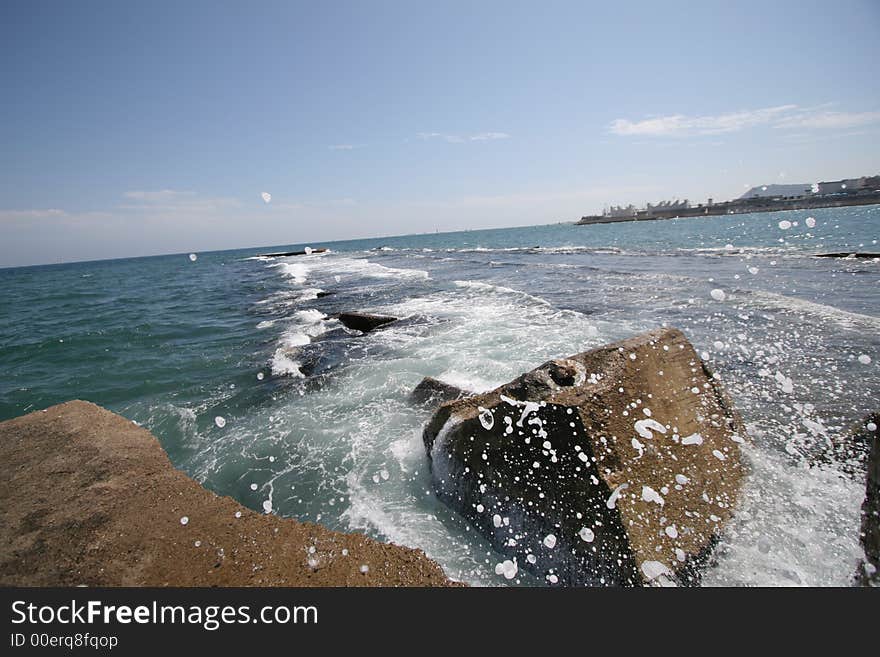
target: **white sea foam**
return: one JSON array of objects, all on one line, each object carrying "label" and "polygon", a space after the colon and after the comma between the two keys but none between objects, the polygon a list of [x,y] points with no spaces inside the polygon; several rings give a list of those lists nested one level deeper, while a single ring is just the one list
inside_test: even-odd
[{"label": "white sea foam", "polygon": [[428,272],[420,269],[409,269],[388,267],[364,258],[341,256],[337,256],[330,258],[326,258],[319,263],[321,276],[339,276],[339,282],[356,278],[391,279],[398,279],[406,281],[424,280],[429,278]]},{"label": "white sea foam", "polygon": [[855,330],[865,330],[880,331],[880,317],[851,312],[827,305],[781,294],[757,290],[746,293],[745,297],[750,304],[766,309],[773,309],[796,314],[801,317],[808,316],[814,316],[826,321],[830,321],[843,328]]},{"label": "white sea foam", "polygon": [[703,584],[709,586],[777,586],[781,584],[792,586],[849,586],[862,552],[859,543],[859,511],[864,492],[864,483],[843,476],[833,468],[810,468],[806,465],[795,465],[783,454],[747,443],[742,448],[748,460],[751,473],[741,492],[741,501],[716,553],[717,565],[704,573]]},{"label": "white sea foam", "polygon": [[[335,387],[310,393],[310,404],[291,403],[285,424],[300,428],[298,435],[308,435],[316,453],[308,457],[310,463],[331,448],[344,451],[350,468],[344,478],[344,494],[348,505],[341,514],[349,529],[364,530],[401,544],[416,545],[442,562],[451,576],[475,584],[497,583],[493,572],[482,562],[485,555],[474,549],[471,536],[450,536],[448,527],[418,500],[432,499],[421,433],[425,413],[406,404],[406,397],[422,376],[431,375],[471,390],[492,388],[560,353],[572,353],[597,345],[603,340],[589,330],[593,323],[577,312],[556,310],[544,300],[506,287],[466,285],[370,309],[400,317],[419,316],[427,319],[423,324],[391,326],[370,336],[370,343],[382,348],[383,357],[351,365],[337,374]],[[373,482],[373,476],[383,468],[389,469],[390,483]],[[400,479],[395,469],[414,483],[407,485],[388,485]],[[301,453],[304,444],[298,442],[296,450]],[[325,474],[330,481],[337,478],[331,473]],[[396,439],[388,441],[389,430]],[[442,435],[434,444],[442,444]]]},{"label": "white sea foam", "polygon": [[656,431],[662,434],[666,434],[667,430],[665,426],[651,418],[636,420],[634,427],[637,433],[642,437],[648,439],[653,439],[653,431]]},{"label": "white sea foam", "polygon": [[[750,324],[762,316],[747,309],[756,305],[776,317],[789,311],[776,300],[757,300],[751,291],[734,289],[732,281],[714,273],[607,272],[593,278],[591,290],[614,298],[609,307],[593,315],[558,309],[542,297],[542,286],[525,284],[516,274],[502,278],[507,269],[491,270],[496,279],[449,283],[429,280],[426,271],[388,267],[357,256],[334,254],[319,261],[302,261],[309,269],[302,284],[284,273],[291,296],[274,298],[271,317],[284,331],[276,344],[292,376],[299,372],[300,353],[311,349],[304,342],[315,339],[308,326],[327,331],[327,319],[317,315],[296,316],[287,304],[298,304],[303,285],[370,292],[359,308],[416,320],[389,326],[360,342],[370,354],[337,367],[327,384],[301,397],[298,390],[244,422],[234,414],[221,440],[200,447],[198,473],[223,472],[238,460],[249,473],[242,486],[258,481],[262,492],[274,485],[273,511],[422,548],[454,578],[474,584],[506,584],[493,570],[507,558],[492,551],[472,529],[440,520],[420,434],[430,411],[406,403],[407,395],[423,376],[430,375],[471,390],[489,390],[549,359],[571,354],[665,323],[682,321],[687,336],[703,347],[723,338],[724,348],[712,353],[713,363],[744,415],[767,431],[766,446],[746,445],[750,467],[739,506],[717,554],[718,564],[706,573],[707,584],[845,583],[858,553],[857,513],[863,489],[828,469],[817,473],[799,466],[784,452],[757,399],[768,405],[797,404],[805,385],[792,363],[768,360],[799,357],[798,342],[812,337],[803,333],[778,346]],[[806,411],[798,415],[797,430],[812,437],[811,426],[832,429],[834,423]],[[684,474],[669,473],[668,488],[689,489],[701,485],[699,474],[685,469]],[[776,270],[761,261],[759,278],[749,277],[746,263],[732,265],[751,282],[762,282]],[[632,490],[618,489],[609,502],[645,495],[642,482],[632,482]],[[793,393],[783,397],[773,376],[777,370],[794,379]],[[439,252],[425,258],[463,278],[478,275],[457,270],[457,263],[442,263]],[[657,526],[658,535],[682,536],[687,528],[666,522]],[[587,270],[580,268],[564,273],[579,294]],[[717,287],[730,291],[725,304],[712,303],[705,290]],[[370,256],[404,268],[406,254]],[[842,319],[807,313],[823,331],[826,318],[833,329]],[[855,328],[866,329],[875,318],[845,315]],[[738,313],[747,319],[735,327],[725,322],[722,313]],[[671,551],[655,558],[666,565],[679,562],[679,553]],[[745,373],[733,377],[729,361],[743,358]],[[852,347],[851,363],[864,370],[856,358],[871,346]],[[483,517],[489,520],[499,511],[484,500]],[[658,486],[653,501],[676,495]],[[744,256],[738,248],[719,251],[719,256]],[[529,574],[519,568],[515,580],[528,583]],[[697,436],[688,436],[689,450],[699,449]],[[661,406],[655,401],[652,417],[661,422]],[[747,369],[767,368],[767,378]],[[587,541],[591,533],[567,538]],[[549,257],[550,251],[522,248]],[[689,295],[698,299],[690,306],[683,305]],[[686,310],[671,316],[668,308]],[[531,537],[540,546],[544,535]],[[712,317],[700,313],[711,306]],[[251,502],[258,508],[264,496]]]},{"label": "white sea foam", "polygon": [[294,283],[301,284],[307,280],[311,267],[301,262],[282,262],[271,265],[278,268],[281,274],[291,279]]},{"label": "white sea foam", "polygon": [[272,373],[281,376],[292,376],[300,378],[305,377],[300,369],[301,364],[292,358],[289,353],[280,349],[275,352],[270,361],[270,365]]},{"label": "white sea foam", "polygon": [[310,343],[312,339],[326,332],[329,324],[336,320],[329,320],[325,314],[315,309],[308,309],[295,312],[288,327],[278,340],[278,345],[270,363],[272,374],[302,377],[301,364],[296,358],[300,348]]}]

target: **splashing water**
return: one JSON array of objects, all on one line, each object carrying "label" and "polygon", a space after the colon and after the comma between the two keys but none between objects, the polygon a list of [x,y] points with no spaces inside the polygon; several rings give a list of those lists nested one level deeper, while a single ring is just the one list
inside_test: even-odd
[{"label": "splashing water", "polygon": [[[0,272],[11,311],[0,320],[0,365],[8,375],[0,385],[0,410],[6,418],[76,396],[99,402],[149,428],[159,437],[175,464],[221,495],[231,495],[254,510],[293,517],[424,549],[450,576],[475,584],[551,585],[493,551],[462,519],[434,498],[421,433],[431,411],[408,402],[409,391],[426,375],[475,391],[489,390],[550,359],[575,353],[666,324],[682,329],[729,392],[751,430],[742,448],[749,469],[735,514],[703,579],[716,585],[847,585],[859,556],[858,517],[864,484],[835,462],[810,466],[828,442],[873,408],[880,393],[876,370],[880,318],[875,317],[879,265],[869,260],[813,259],[809,254],[822,251],[850,252],[876,242],[877,209],[815,210],[815,225],[793,212],[782,246],[773,214],[581,227],[561,226],[397,238],[332,245],[330,253],[275,259],[256,258],[257,251],[200,255],[198,267],[182,267],[180,256]],[[401,320],[369,335],[352,334],[332,318],[335,313],[354,310],[393,315]],[[632,437],[649,444],[658,427],[634,419]],[[586,517],[579,541],[595,537]],[[660,505],[664,493],[638,490]],[[689,478],[679,475],[674,486],[689,486]],[[657,531],[679,532],[669,523]]]}]

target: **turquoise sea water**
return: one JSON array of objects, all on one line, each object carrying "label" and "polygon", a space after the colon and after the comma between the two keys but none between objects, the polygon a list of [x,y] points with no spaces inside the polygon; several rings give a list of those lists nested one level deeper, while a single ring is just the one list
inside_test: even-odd
[{"label": "turquoise sea water", "polygon": [[[721,377],[749,425],[754,441],[747,454],[751,467],[738,514],[705,578],[708,584],[845,584],[859,555],[857,522],[863,487],[835,465],[809,469],[807,460],[833,435],[878,406],[880,348],[880,263],[874,260],[817,259],[810,254],[828,251],[880,251],[880,206],[590,226],[556,225],[253,249],[120,260],[0,270],[0,421],[76,397],[93,401],[148,427],[162,442],[175,464],[220,494],[233,496],[248,506],[422,548],[454,577],[476,584],[507,584],[493,572],[500,557],[431,494],[420,432],[429,412],[406,403],[407,394],[425,374],[475,389],[491,388],[553,357],[564,356],[665,324],[680,327]],[[328,316],[344,310],[366,310],[399,316],[405,320],[366,337],[348,331]],[[259,252],[328,246],[327,254],[271,259],[257,258]]]}]

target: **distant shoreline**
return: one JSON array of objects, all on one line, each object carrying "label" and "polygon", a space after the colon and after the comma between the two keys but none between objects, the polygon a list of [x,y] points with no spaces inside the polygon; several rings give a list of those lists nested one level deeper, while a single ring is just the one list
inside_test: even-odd
[{"label": "distant shoreline", "polygon": [[862,195],[844,196],[833,198],[822,197],[816,198],[805,197],[793,198],[760,198],[740,199],[710,205],[671,209],[653,208],[649,210],[641,210],[630,216],[613,216],[599,215],[583,217],[573,225],[585,225],[637,221],[646,221],[692,217],[712,216],[783,211],[870,205],[880,204],[880,191]]}]

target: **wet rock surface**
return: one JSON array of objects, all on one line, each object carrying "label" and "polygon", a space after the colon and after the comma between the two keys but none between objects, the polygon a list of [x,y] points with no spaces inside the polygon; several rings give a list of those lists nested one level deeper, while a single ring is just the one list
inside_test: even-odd
[{"label": "wet rock surface", "polygon": [[411,403],[427,405],[434,405],[462,398],[474,394],[458,387],[431,377],[425,377],[413,390],[409,398]]},{"label": "wet rock surface", "polygon": [[322,248],[311,248],[304,250],[285,252],[277,252],[273,253],[259,254],[260,257],[285,257],[307,255],[318,254],[327,252],[329,249],[321,247]]},{"label": "wet rock surface", "polygon": [[828,258],[847,258],[870,259],[880,259],[880,253],[866,252],[834,252],[830,253],[815,254],[815,257]]},{"label": "wet rock surface", "polygon": [[709,372],[682,333],[674,329],[660,329],[624,341],[548,363],[491,392],[443,404],[426,425],[423,436],[431,462],[433,484],[438,497],[461,514],[510,560],[512,565],[499,567],[506,577],[522,567],[554,583],[574,585],[624,585],[690,583],[698,579],[699,565],[707,559],[723,526],[731,516],[743,474],[739,446],[747,434],[719,381]]},{"label": "wet rock surface", "polygon": [[418,550],[382,543],[359,534],[346,534],[245,508],[230,498],[216,496],[173,466],[155,436],[127,420],[89,402],[73,401],[0,423],[0,450],[4,464],[4,477],[0,481],[0,583],[6,586],[440,586],[452,585],[438,565]]},{"label": "wet rock surface", "polygon": [[339,313],[336,317],[344,326],[350,329],[357,330],[364,332],[369,332],[387,324],[397,321],[396,317],[387,316],[364,313]]},{"label": "wet rock surface", "polygon": [[865,552],[865,557],[857,574],[857,582],[864,586],[880,586],[880,439],[876,422],[878,414],[874,413],[866,422],[865,431],[870,442],[870,451],[867,459],[866,496],[862,506],[861,535],[861,542]]}]

